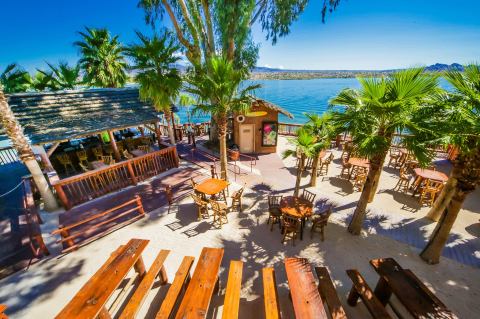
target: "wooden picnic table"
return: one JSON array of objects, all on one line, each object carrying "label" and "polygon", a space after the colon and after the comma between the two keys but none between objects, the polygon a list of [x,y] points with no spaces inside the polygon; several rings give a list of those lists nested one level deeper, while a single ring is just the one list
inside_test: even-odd
[{"label": "wooden picnic table", "polygon": [[99,317],[108,319],[109,315],[105,305],[109,298],[122,282],[132,267],[134,267],[139,276],[143,277],[146,272],[141,254],[150,240],[135,239],[131,239],[127,244],[117,249],[107,261],[103,265],[80,290],[55,318],[66,318],[70,319],[77,318],[85,319]]},{"label": "wooden picnic table", "polygon": [[423,180],[430,180],[439,181],[444,183],[448,181],[448,177],[445,173],[428,169],[416,168],[415,167],[414,172],[416,176],[413,185],[413,196],[416,194]]},{"label": "wooden picnic table", "polygon": [[135,149],[129,152],[135,157],[139,157],[142,156],[146,154],[147,153],[143,151],[138,149]]},{"label": "wooden picnic table", "polygon": [[409,269],[403,269],[393,258],[372,259],[370,263],[380,276],[380,278],[375,289],[375,294],[385,307],[393,293],[414,318],[457,318],[423,283],[420,279],[418,279]]},{"label": "wooden picnic table", "polygon": [[176,315],[175,319],[200,318],[204,318],[207,316],[208,310],[213,293],[218,284],[218,274],[224,252],[223,248],[209,248],[205,247],[202,250],[199,260]]},{"label": "wooden picnic table", "polygon": [[103,161],[91,161],[93,162],[89,162],[89,164],[90,168],[96,170],[94,169],[98,169],[103,168],[107,166]]},{"label": "wooden picnic table", "polygon": [[293,305],[295,314],[295,318],[299,319],[312,318],[321,319],[328,318],[315,279],[310,265],[307,259],[303,258],[285,258],[285,267]]},{"label": "wooden picnic table", "polygon": [[221,179],[211,178],[203,181],[197,185],[196,185],[195,189],[196,191],[210,196],[215,195],[223,191],[229,186],[229,182],[226,181]]},{"label": "wooden picnic table", "polygon": [[313,207],[312,203],[305,199],[300,197],[292,196],[284,196],[280,202],[280,210],[282,214],[285,214],[301,219],[301,223],[300,238],[302,241],[303,237],[303,230],[305,223],[305,219],[313,214]]}]

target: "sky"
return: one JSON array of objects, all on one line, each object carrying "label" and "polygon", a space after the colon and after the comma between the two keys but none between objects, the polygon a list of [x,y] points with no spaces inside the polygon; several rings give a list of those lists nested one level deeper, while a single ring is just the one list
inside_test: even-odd
[{"label": "sky", "polygon": [[[311,0],[299,20],[294,23],[290,34],[282,39],[274,46],[267,40],[259,25],[253,27],[254,40],[261,45],[258,65],[285,69],[350,70],[378,70],[399,68],[437,63],[467,63],[480,61],[480,1],[476,0],[343,0],[335,12],[329,15],[325,24],[321,22],[320,6],[323,0]],[[143,11],[136,6],[137,0],[50,0],[46,1],[30,0],[3,0],[0,13],[0,71],[9,63],[16,62],[29,71],[45,67],[45,61],[53,63],[60,61],[75,62],[78,58],[78,53],[72,42],[80,39],[77,32],[86,27],[106,27],[114,34],[118,34],[122,42],[128,44],[135,40],[134,30],[148,32],[149,27],[145,25]]]}]

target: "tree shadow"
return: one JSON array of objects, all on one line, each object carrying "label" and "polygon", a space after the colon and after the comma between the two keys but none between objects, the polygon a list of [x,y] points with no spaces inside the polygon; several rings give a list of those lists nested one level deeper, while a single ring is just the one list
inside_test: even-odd
[{"label": "tree shadow", "polygon": [[340,190],[336,192],[334,192],[342,196],[346,196],[352,194],[354,191],[353,185],[349,180],[337,177],[332,177],[329,178],[329,180],[330,184],[335,187],[340,188]]}]

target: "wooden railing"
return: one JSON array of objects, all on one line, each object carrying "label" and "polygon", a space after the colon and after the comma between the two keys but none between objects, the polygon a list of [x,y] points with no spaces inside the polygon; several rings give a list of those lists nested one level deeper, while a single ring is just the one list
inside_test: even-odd
[{"label": "wooden railing", "polygon": [[16,151],[16,150],[11,147],[1,147],[0,150],[0,165],[3,165],[12,163],[20,161],[20,160]]},{"label": "wooden railing", "polygon": [[296,135],[297,130],[303,126],[302,124],[283,123],[279,122],[278,125],[278,134],[281,135],[293,136]]},{"label": "wooden railing", "polygon": [[151,153],[102,168],[91,171],[54,182],[52,186],[55,188],[59,199],[65,208],[69,209],[74,206],[104,195],[138,183],[179,165],[177,152],[175,146],[171,146]]}]

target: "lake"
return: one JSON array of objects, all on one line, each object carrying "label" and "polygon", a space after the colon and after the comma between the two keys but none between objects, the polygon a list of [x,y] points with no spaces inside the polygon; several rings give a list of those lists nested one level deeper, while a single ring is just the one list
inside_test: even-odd
[{"label": "lake", "polygon": [[[290,119],[283,115],[279,116],[279,122],[296,123],[305,123],[306,119],[303,113],[312,113],[323,114],[328,108],[328,101],[343,89],[348,88],[358,89],[360,86],[358,80],[354,78],[334,78],[330,79],[291,80],[264,80],[248,81],[248,83],[257,83],[263,86],[255,91],[255,95],[279,106],[287,110],[294,115],[294,119]],[[210,120],[208,116],[197,116],[192,118],[192,122],[201,122]],[[179,113],[182,123],[187,121],[186,109],[181,109]],[[440,86],[446,89],[450,89],[448,84],[444,79],[440,79]]]}]

